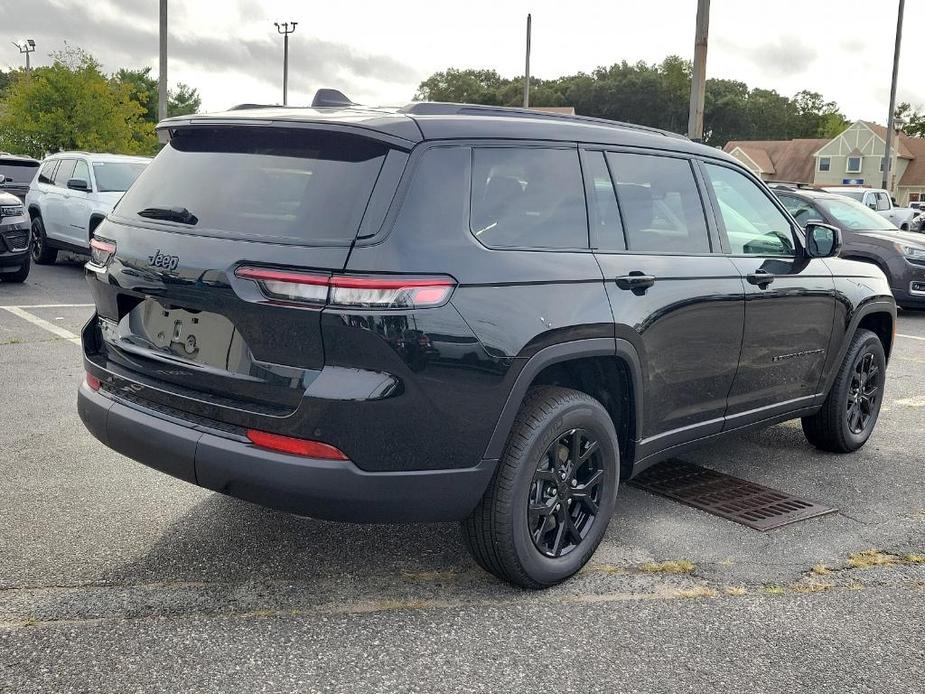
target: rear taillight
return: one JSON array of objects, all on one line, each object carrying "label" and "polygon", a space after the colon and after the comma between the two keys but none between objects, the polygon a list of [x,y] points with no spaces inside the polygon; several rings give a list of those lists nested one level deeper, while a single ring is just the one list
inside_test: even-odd
[{"label": "rear taillight", "polygon": [[257,282],[265,296],[272,299],[347,308],[386,309],[404,309],[434,307],[444,304],[450,297],[456,285],[455,280],[446,276],[413,277],[380,276],[332,275],[243,266],[235,271],[236,276]]},{"label": "rear taillight", "polygon": [[87,385],[91,390],[95,391],[99,391],[101,387],[101,383],[100,379],[87,372],[85,377]]},{"label": "rear taillight", "polygon": [[348,460],[347,456],[336,447],[321,442],[276,434],[255,430],[248,430],[246,434],[248,439],[258,447],[281,452],[320,459],[344,461]]},{"label": "rear taillight", "polygon": [[93,237],[90,242],[91,263],[103,267],[109,263],[116,251],[116,243]]}]

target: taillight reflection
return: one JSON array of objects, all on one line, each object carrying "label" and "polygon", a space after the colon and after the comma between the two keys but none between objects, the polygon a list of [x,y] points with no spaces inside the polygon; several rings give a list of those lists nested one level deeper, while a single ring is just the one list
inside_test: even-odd
[{"label": "taillight reflection", "polygon": [[110,262],[116,251],[116,246],[115,242],[108,241],[94,237],[90,240],[90,247],[91,263],[104,268]]}]

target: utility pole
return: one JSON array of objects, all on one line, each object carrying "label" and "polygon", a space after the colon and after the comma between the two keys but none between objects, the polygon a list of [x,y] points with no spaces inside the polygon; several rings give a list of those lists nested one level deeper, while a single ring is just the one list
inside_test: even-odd
[{"label": "utility pole", "polygon": [[899,0],[894,52],[889,110],[885,147],[885,158],[883,168],[882,188],[886,189],[891,195],[892,171],[892,143],[894,131],[895,108],[901,40],[904,8],[905,0]]},{"label": "utility pole", "polygon": [[288,87],[288,36],[295,31],[298,22],[286,22],[281,24],[274,22],[274,25],[277,29],[278,33],[284,36],[284,49],[283,72],[283,106],[288,105],[288,97],[287,93]]},{"label": "utility pole", "polygon": [[531,14],[528,13],[526,27],[526,49],[525,68],[524,87],[523,108],[529,108],[530,67],[531,36],[532,18]]},{"label": "utility pole", "polygon": [[35,49],[35,41],[32,39],[26,39],[20,43],[16,42],[12,42],[18,49],[20,53],[25,55],[25,67],[27,75],[31,73],[30,55]]},{"label": "utility pole", "polygon": [[695,42],[695,49],[692,74],[688,128],[688,136],[691,140],[700,142],[703,138],[703,124],[705,93],[705,78],[708,37],[710,0],[698,0],[696,19]]},{"label": "utility pole", "polygon": [[167,116],[168,87],[167,84],[167,35],[168,31],[167,20],[167,0],[160,0],[159,25],[159,74],[158,97],[158,119],[163,121]]}]

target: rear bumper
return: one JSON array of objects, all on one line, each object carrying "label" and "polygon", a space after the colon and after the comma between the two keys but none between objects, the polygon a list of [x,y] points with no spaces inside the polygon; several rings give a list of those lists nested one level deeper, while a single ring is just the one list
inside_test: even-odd
[{"label": "rear bumper", "polygon": [[212,490],[279,510],[323,519],[352,522],[425,522],[459,520],[468,516],[486,490],[497,461],[487,460],[472,468],[441,470],[389,472],[366,472],[349,461],[318,460],[259,449],[245,439],[221,433],[193,423],[181,423],[97,392],[82,383],[78,393],[78,411],[87,429],[99,440],[117,452],[160,471]]}]

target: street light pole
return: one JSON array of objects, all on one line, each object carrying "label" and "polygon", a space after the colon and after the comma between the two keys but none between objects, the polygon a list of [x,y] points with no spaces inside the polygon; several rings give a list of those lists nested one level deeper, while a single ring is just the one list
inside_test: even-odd
[{"label": "street light pole", "polygon": [[531,36],[532,20],[532,16],[528,12],[526,28],[526,47],[525,70],[524,84],[523,105],[524,108],[529,108],[530,67]]},{"label": "street light pole", "polygon": [[18,49],[20,53],[25,55],[25,68],[27,74],[31,73],[30,53],[35,51],[35,41],[32,39],[25,39],[22,43],[12,42]]},{"label": "street light pole", "polygon": [[288,103],[288,36],[295,31],[298,22],[286,22],[281,24],[274,22],[274,25],[277,29],[278,33],[284,36],[284,49],[283,72],[283,104],[285,107]]},{"label": "street light pole", "polygon": [[891,187],[892,179],[892,149],[894,129],[896,93],[897,89],[898,71],[900,51],[904,8],[905,0],[899,0],[897,26],[895,40],[889,110],[885,147],[885,157],[883,169],[882,187],[892,195]]},{"label": "street light pole", "polygon": [[705,93],[705,72],[707,52],[710,0],[698,0],[698,5],[696,17],[695,44],[695,49],[692,73],[688,128],[688,137],[695,141],[701,141],[703,137],[703,124]]},{"label": "street light pole", "polygon": [[167,20],[167,0],[160,0],[159,25],[159,74],[158,97],[158,117],[160,121],[167,117],[168,88],[167,83],[167,35],[168,31]]}]

